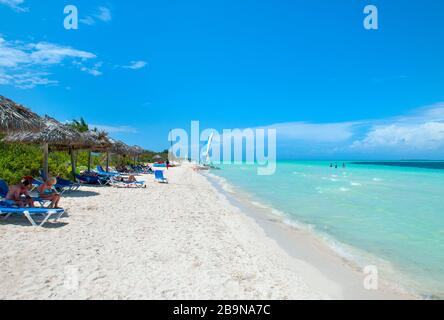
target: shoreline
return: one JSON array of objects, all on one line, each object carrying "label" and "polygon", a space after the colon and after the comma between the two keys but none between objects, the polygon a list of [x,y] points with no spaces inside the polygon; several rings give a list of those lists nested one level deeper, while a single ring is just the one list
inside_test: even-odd
[{"label": "shoreline", "polygon": [[263,229],[266,235],[275,241],[288,254],[293,258],[298,260],[301,265],[299,271],[310,286],[327,294],[333,299],[357,300],[378,300],[421,299],[421,297],[401,287],[394,287],[394,284],[386,279],[379,279],[379,290],[365,290],[363,284],[365,276],[362,269],[353,261],[339,254],[318,235],[313,232],[288,223],[275,213],[273,208],[256,203],[250,199],[240,196],[238,192],[234,192],[232,184],[222,185],[220,177],[210,173],[201,174],[220,192],[224,195],[231,204],[237,207]]}]

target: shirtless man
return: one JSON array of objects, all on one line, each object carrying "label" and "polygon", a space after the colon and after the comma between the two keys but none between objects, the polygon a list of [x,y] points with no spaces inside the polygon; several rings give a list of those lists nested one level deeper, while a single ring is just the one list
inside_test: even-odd
[{"label": "shirtless man", "polygon": [[26,207],[24,206],[34,207],[34,202],[30,195],[29,194],[29,190],[32,186],[31,182],[27,179],[23,179],[20,184],[14,185],[15,186],[10,186],[8,194],[6,196],[5,200],[11,202],[20,207]]}]

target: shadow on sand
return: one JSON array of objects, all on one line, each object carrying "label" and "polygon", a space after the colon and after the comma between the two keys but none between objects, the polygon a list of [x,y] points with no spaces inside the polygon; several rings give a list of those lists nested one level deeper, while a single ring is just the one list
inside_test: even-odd
[{"label": "shadow on sand", "polygon": [[[13,216],[15,217],[11,217],[6,220],[2,217],[0,217],[0,226],[3,225],[14,225],[23,227],[27,227],[34,228],[26,218],[25,216]],[[68,223],[64,222],[54,222],[50,220],[45,224],[45,225],[40,228],[47,229],[55,229],[62,228],[68,225]],[[35,219],[36,223],[38,224],[42,221],[39,219]],[[66,217],[65,214],[64,217]]]},{"label": "shadow on sand", "polygon": [[79,191],[75,191],[64,193],[62,197],[63,198],[77,198],[92,197],[100,195],[98,192],[93,191],[89,191],[77,190]]}]

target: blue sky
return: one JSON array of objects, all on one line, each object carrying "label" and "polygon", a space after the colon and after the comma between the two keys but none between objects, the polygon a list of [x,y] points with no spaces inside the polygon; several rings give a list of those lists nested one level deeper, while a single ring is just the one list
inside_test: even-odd
[{"label": "blue sky", "polygon": [[[191,120],[200,120],[202,128],[237,128],[270,126],[278,128],[278,155],[282,158],[444,158],[444,29],[442,23],[443,1],[412,1],[298,0],[288,1],[242,0],[208,1],[76,0],[70,1],[0,0],[0,93],[28,106],[35,111],[64,121],[83,116],[91,123],[106,129],[116,138],[148,148],[160,150],[168,147],[168,130],[174,128],[189,128]],[[370,3],[379,8],[379,30],[371,31],[363,29],[363,8]],[[65,30],[63,9],[66,4],[77,5],[80,20],[79,30]]]}]

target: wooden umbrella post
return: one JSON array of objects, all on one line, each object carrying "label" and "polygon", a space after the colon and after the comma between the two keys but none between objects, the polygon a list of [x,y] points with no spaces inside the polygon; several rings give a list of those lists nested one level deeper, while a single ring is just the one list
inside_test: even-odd
[{"label": "wooden umbrella post", "polygon": [[48,179],[49,173],[49,163],[48,165],[49,159],[49,147],[48,143],[44,143],[43,146],[43,151],[44,155],[43,160],[43,179],[46,181]]},{"label": "wooden umbrella post", "polygon": [[109,159],[110,161],[109,156],[109,152],[107,152],[106,155],[106,172],[109,172]]},{"label": "wooden umbrella post", "polygon": [[71,147],[70,149],[71,163],[71,165],[73,181],[76,181],[76,170],[75,155],[74,151]]},{"label": "wooden umbrella post", "polygon": [[88,154],[88,172],[91,172],[91,152],[89,149]]}]

